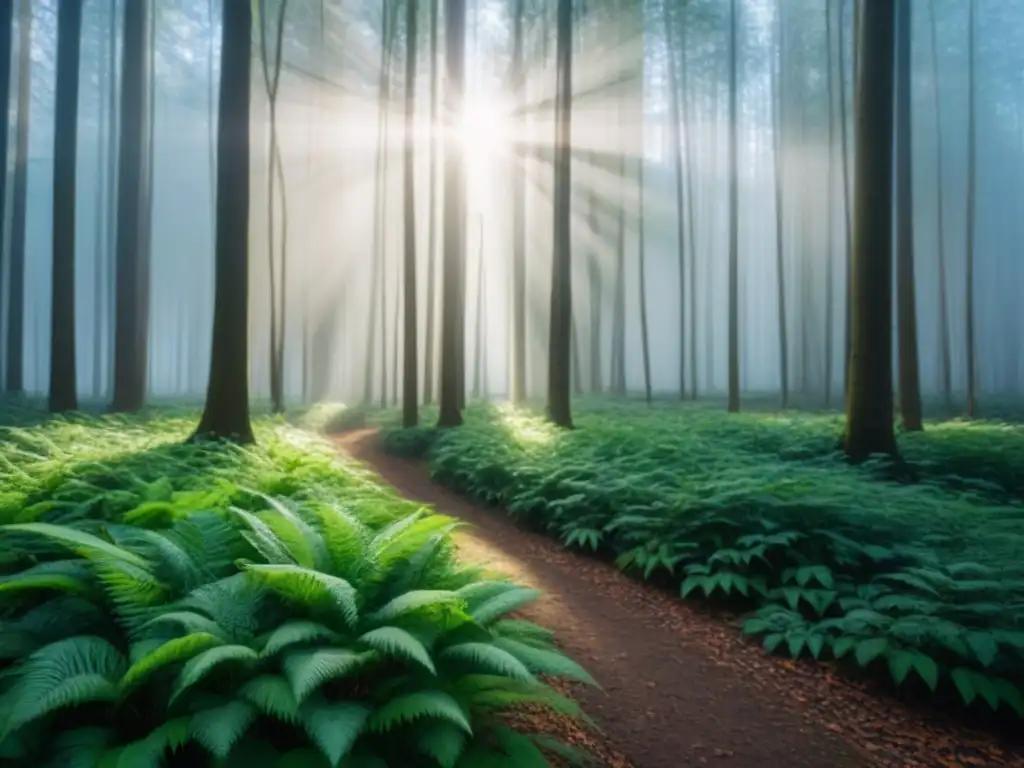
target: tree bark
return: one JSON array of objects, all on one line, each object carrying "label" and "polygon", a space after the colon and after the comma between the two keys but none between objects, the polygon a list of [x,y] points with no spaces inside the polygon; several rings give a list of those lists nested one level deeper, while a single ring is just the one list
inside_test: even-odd
[{"label": "tree bark", "polygon": [[670,107],[669,120],[671,147],[671,160],[674,171],[676,198],[676,210],[679,283],[679,399],[686,399],[686,309],[687,305],[686,284],[686,252],[684,206],[684,185],[679,90],[669,12],[669,5],[666,1],[663,5],[663,22],[668,61],[668,80]]},{"label": "tree bark", "polygon": [[781,407],[784,411],[789,405],[789,349],[786,302],[784,231],[784,196],[783,173],[784,172],[782,131],[783,125],[782,113],[783,97],[782,58],[784,50],[784,28],[780,4],[777,10],[777,43],[779,51],[779,64],[777,70],[774,61],[770,69],[773,135],[774,191],[776,238],[776,263],[777,315],[779,350]]},{"label": "tree bark", "polygon": [[415,427],[418,422],[418,353],[416,253],[415,182],[415,125],[416,49],[418,0],[407,0],[406,7],[406,72],[404,186],[404,285],[403,428]]},{"label": "tree bark", "polygon": [[233,440],[242,443],[255,442],[249,417],[247,313],[249,288],[249,242],[250,116],[252,3],[223,0],[222,12],[221,82],[219,92],[215,282],[215,299],[209,380],[204,411],[192,440],[210,438]]},{"label": "tree bark", "polygon": [[638,160],[638,218],[639,240],[638,250],[639,272],[639,301],[641,332],[642,359],[644,376],[645,398],[649,405],[652,401],[652,392],[650,350],[646,285],[645,220],[645,188],[644,159],[642,155]]},{"label": "tree bark", "polygon": [[896,143],[897,175],[896,202],[897,210],[896,257],[898,348],[898,373],[901,422],[905,431],[918,431],[923,429],[919,378],[915,286],[913,213],[912,126],[911,95],[912,80],[911,67],[911,0],[898,0],[897,14],[896,75]]},{"label": "tree bark", "polygon": [[437,280],[436,276],[437,216],[436,206],[437,192],[437,164],[439,127],[438,122],[438,42],[439,0],[430,0],[430,137],[428,219],[428,244],[424,365],[423,401],[427,404],[433,403],[436,374],[435,370],[436,304]]},{"label": "tree bark", "polygon": [[730,210],[728,311],[729,315],[728,362],[728,401],[727,408],[729,412],[739,412],[740,406],[738,287],[738,218],[739,214],[738,197],[738,165],[737,161],[738,127],[737,82],[738,52],[737,37],[737,0],[731,0],[730,25],[729,106],[729,202]]},{"label": "tree bark", "polygon": [[[512,160],[512,264],[512,364],[511,399],[513,403],[522,403],[526,397],[526,345],[526,249],[525,245],[526,207],[525,203],[526,187],[526,160],[513,153]],[[513,24],[513,48],[512,85],[514,104],[524,109],[525,81],[523,54],[523,18],[525,6],[524,0],[515,0]],[[521,116],[515,118],[514,124],[518,129],[526,122]],[[522,141],[522,137],[515,135],[515,142]]]},{"label": "tree bark", "polygon": [[897,449],[893,432],[892,353],[892,217],[894,38],[895,9],[892,0],[862,0],[859,16],[860,74],[857,80],[856,96],[854,230],[850,378],[846,409],[845,451],[852,461],[860,461],[878,453],[896,455]]},{"label": "tree bark", "polygon": [[976,165],[977,144],[976,136],[976,17],[977,13],[975,0],[969,0],[968,47],[968,158],[967,170],[968,180],[966,222],[965,316],[967,381],[967,417],[973,419],[976,415],[977,400],[976,391],[976,360],[974,320],[974,265],[976,189],[977,178]]},{"label": "tree bark", "polygon": [[77,134],[81,38],[82,34],[83,0],[66,0],[58,6],[58,17],[54,138],[53,203],[53,253],[49,401],[49,410],[54,413],[76,410],[78,406],[75,325],[75,289]]}]

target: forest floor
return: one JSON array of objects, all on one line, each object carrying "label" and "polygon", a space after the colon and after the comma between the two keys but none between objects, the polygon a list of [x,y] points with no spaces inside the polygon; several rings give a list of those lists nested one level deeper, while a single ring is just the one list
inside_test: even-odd
[{"label": "forest floor", "polygon": [[[385,454],[375,429],[358,429],[336,436],[339,449],[371,467],[404,496],[470,523],[457,537],[461,559],[502,572],[545,593],[540,601],[523,612],[526,617],[554,630],[562,647],[597,679],[602,689],[575,688],[572,692],[602,729],[596,739],[577,732],[564,734],[594,750],[608,767],[655,768],[692,765],[817,767],[918,766],[1024,765],[1024,759],[1003,750],[993,738],[920,713],[894,699],[879,699],[868,686],[837,675],[831,667],[771,656],[745,640],[735,627],[699,607],[674,599],[665,591],[629,578],[610,564],[567,550],[556,540],[524,530],[503,514],[496,514],[431,481],[426,462]],[[549,722],[548,727],[562,732],[574,726]]]}]

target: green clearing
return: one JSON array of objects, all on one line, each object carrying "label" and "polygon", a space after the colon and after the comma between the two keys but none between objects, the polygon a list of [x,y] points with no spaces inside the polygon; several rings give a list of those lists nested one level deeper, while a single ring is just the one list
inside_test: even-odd
[{"label": "green clearing", "polygon": [[444,432],[388,430],[383,437],[387,449],[405,455],[428,454],[434,479],[548,532],[570,547],[612,557],[619,567],[673,589],[687,599],[706,599],[748,612],[743,632],[759,638],[770,652],[839,660],[842,665],[887,676],[923,695],[958,699],[970,706],[1024,717],[1024,427],[1001,423],[952,421],[928,424],[926,432],[900,436],[904,467],[877,460],[853,468],[835,451],[843,420],[837,415],[748,413],[735,415],[693,404],[630,404],[593,401],[577,407],[577,430],[564,432],[549,425],[538,411],[501,406],[470,408],[465,426]]},{"label": "green clearing", "polygon": [[456,766],[547,765],[547,757],[571,751],[551,737],[511,729],[506,716],[512,708],[532,703],[572,717],[583,717],[574,703],[539,678],[548,676],[589,681],[587,673],[555,649],[551,632],[508,615],[538,597],[536,592],[455,563],[449,535],[456,522],[398,498],[366,470],[337,460],[325,442],[280,420],[257,419],[258,447],[181,444],[198,417],[195,411],[162,409],[137,418],[78,415],[55,419],[26,406],[7,405],[0,433],[0,763],[6,766],[380,766]]}]

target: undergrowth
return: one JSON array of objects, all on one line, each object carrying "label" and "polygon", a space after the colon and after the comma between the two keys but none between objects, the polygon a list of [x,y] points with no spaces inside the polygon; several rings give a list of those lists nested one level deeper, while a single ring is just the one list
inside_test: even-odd
[{"label": "undergrowth", "polygon": [[182,445],[196,414],[155,413],[141,418],[79,416],[51,419],[25,411],[12,411],[0,440],[0,764],[19,767],[165,766],[544,766],[553,757],[582,761],[583,757],[550,736],[516,730],[507,716],[519,705],[535,705],[585,721],[576,704],[543,681],[550,676],[592,682],[586,672],[556,649],[551,632],[508,615],[537,598],[538,593],[455,563],[449,534],[457,523],[398,498],[365,470],[339,462],[318,439],[268,419],[257,424],[258,446]]},{"label": "undergrowth", "polygon": [[620,568],[678,591],[682,597],[708,599],[750,612],[743,631],[759,637],[768,651],[838,661],[869,673],[886,674],[894,684],[1011,716],[1024,716],[1024,474],[1024,428],[1006,425],[956,422],[929,424],[927,432],[901,436],[901,449],[917,480],[912,483],[882,460],[852,468],[834,449],[842,424],[836,416],[750,414],[728,415],[698,408],[601,404],[576,411],[576,431],[558,431],[533,412],[505,407],[478,409],[462,428],[425,434],[385,433],[385,444],[393,450],[427,451],[435,479],[546,531],[570,547],[611,557]]}]

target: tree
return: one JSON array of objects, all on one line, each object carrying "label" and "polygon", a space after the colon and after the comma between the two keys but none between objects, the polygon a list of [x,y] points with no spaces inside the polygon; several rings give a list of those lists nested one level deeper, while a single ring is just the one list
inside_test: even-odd
[{"label": "tree", "polygon": [[663,0],[663,21],[665,41],[668,58],[668,79],[670,110],[669,120],[671,147],[671,159],[674,171],[676,198],[676,210],[679,283],[679,330],[680,334],[679,349],[679,397],[684,400],[686,392],[686,245],[685,241],[686,223],[684,216],[684,181],[682,151],[680,99],[674,52],[674,43],[670,25],[669,1]]},{"label": "tree", "polygon": [[730,217],[729,252],[729,286],[728,309],[729,325],[728,348],[728,412],[739,412],[740,406],[738,288],[738,175],[737,152],[738,136],[737,77],[738,55],[737,32],[737,0],[731,0],[730,23],[729,104],[729,195]]},{"label": "tree", "polygon": [[216,438],[252,444],[254,438],[249,418],[248,391],[248,344],[247,319],[249,284],[249,240],[250,114],[252,10],[251,3],[223,0],[222,17],[221,78],[219,93],[215,275],[214,313],[209,380],[204,411],[192,439]]},{"label": "tree", "polygon": [[31,0],[21,0],[19,17],[17,121],[15,135],[15,164],[13,186],[13,206],[8,294],[6,390],[9,394],[23,392],[25,281],[28,141],[31,100],[31,34],[33,17]]},{"label": "tree", "polygon": [[418,340],[417,321],[417,311],[415,187],[415,124],[416,47],[418,0],[406,0],[406,73],[404,181],[404,320],[403,427],[410,428],[418,424],[417,347]]},{"label": "tree", "polygon": [[967,167],[968,185],[966,201],[966,248],[965,309],[967,400],[967,416],[972,419],[976,414],[976,365],[974,319],[974,269],[976,186],[977,181],[976,160],[977,149],[976,134],[976,20],[977,13],[975,0],[969,0],[968,45],[968,160]]},{"label": "tree", "polygon": [[449,122],[446,134],[444,198],[444,235],[442,287],[442,322],[439,427],[456,427],[462,423],[459,380],[463,370],[460,364],[459,346],[462,340],[458,325],[463,319],[462,306],[464,296],[460,274],[465,248],[465,187],[463,149],[453,129],[462,119],[464,90],[465,48],[465,22],[466,0],[445,0],[445,29],[447,84],[445,91],[446,118]]},{"label": "tree", "polygon": [[430,135],[428,217],[428,239],[425,343],[424,356],[424,403],[433,403],[435,378],[436,305],[435,301],[436,287],[437,214],[436,210],[437,188],[438,124],[438,38],[439,0],[430,0]]},{"label": "tree", "polygon": [[[642,155],[638,160],[638,193],[639,197],[638,212],[639,243],[638,250],[639,272],[639,300],[641,335],[642,359],[646,402],[650,404],[652,400],[651,365],[646,284],[645,211],[645,188],[644,159]],[[682,264],[679,269],[682,273]]]},{"label": "tree", "polygon": [[834,85],[832,13],[834,8],[830,2],[825,8],[827,92],[828,112],[828,136],[827,145],[828,149],[826,195],[827,215],[826,224],[827,247],[824,255],[826,260],[825,289],[824,402],[825,408],[830,408],[832,391],[834,290],[834,238],[833,223],[834,217],[835,157]]},{"label": "tree", "polygon": [[555,139],[553,213],[553,245],[550,317],[548,388],[548,417],[554,424],[567,428],[572,428],[570,380],[572,308],[570,216],[571,218],[571,118],[572,82],[572,0],[558,0],[557,10]]},{"label": "tree", "polygon": [[52,293],[50,356],[49,410],[54,413],[76,410],[78,405],[75,327],[75,285],[77,136],[80,56],[83,10],[83,0],[66,0],[58,5],[54,135]]},{"label": "tree", "polygon": [[922,420],[918,363],[913,230],[913,203],[911,81],[911,0],[898,0],[897,14],[896,73],[896,196],[896,257],[898,349],[898,386],[902,427],[909,432],[923,429]]},{"label": "tree", "polygon": [[[4,108],[3,118],[0,122],[0,157],[3,161],[2,166],[3,172],[0,176],[0,213],[6,212],[8,154],[10,121],[6,118],[9,112],[11,71],[13,55],[13,34],[14,0],[0,0],[0,103]],[[0,215],[0,244],[3,240],[6,216]]]},{"label": "tree", "polygon": [[773,62],[770,69],[772,84],[770,95],[772,108],[773,142],[775,223],[776,235],[776,280],[781,402],[782,409],[787,409],[789,402],[789,382],[788,337],[785,278],[783,167],[782,116],[783,92],[782,59],[784,48],[784,27],[782,15],[782,3],[776,8],[778,59],[778,66]]},{"label": "tree", "polygon": [[[526,182],[525,160],[516,152],[512,153],[512,256],[512,376],[510,394],[513,403],[520,403],[526,398],[526,259],[525,238],[526,212],[525,208]],[[523,53],[523,23],[525,0],[515,0],[513,16],[513,45],[512,84],[513,100],[520,112],[515,119],[518,126],[524,122],[521,114],[524,108],[525,84]]]},{"label": "tree", "polygon": [[148,269],[142,264],[150,258],[150,244],[143,227],[145,195],[143,183],[147,174],[148,100],[153,97],[148,92],[149,30],[150,2],[141,1],[126,3],[124,13],[124,50],[122,66],[118,194],[115,288],[115,316],[113,410],[117,412],[135,412],[142,408],[145,399],[148,358],[144,298],[144,279],[148,278]]},{"label": "tree", "polygon": [[895,7],[892,0],[861,0],[858,37],[860,70],[856,91],[854,230],[852,277],[851,351],[846,416],[845,452],[853,461],[861,461],[876,453],[895,455],[897,450],[893,432],[892,357],[892,215],[894,40]]}]

